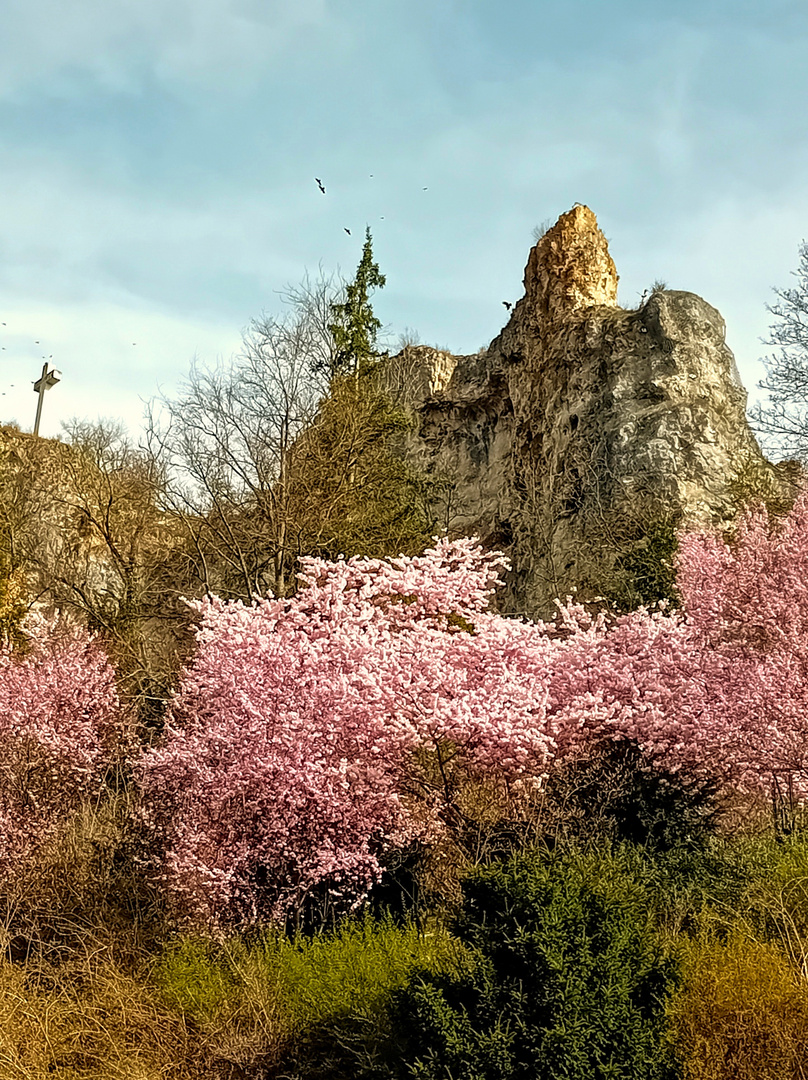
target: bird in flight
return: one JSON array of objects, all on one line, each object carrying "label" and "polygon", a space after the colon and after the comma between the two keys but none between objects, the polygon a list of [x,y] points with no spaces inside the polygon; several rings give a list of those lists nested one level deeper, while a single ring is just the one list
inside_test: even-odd
[{"label": "bird in flight", "polygon": [[502,301],[503,305],[505,306],[508,311],[510,311],[512,307],[511,303],[506,301]]},{"label": "bird in flight", "polygon": [[315,178],[317,184],[321,192],[325,195],[326,191],[325,187],[322,182],[319,178]]},{"label": "bird in flight", "polygon": [[344,227],[344,231],[350,236],[351,234],[350,230],[346,227]]},{"label": "bird in flight", "polygon": [[421,189],[425,191],[428,190],[428,187],[424,187]]}]

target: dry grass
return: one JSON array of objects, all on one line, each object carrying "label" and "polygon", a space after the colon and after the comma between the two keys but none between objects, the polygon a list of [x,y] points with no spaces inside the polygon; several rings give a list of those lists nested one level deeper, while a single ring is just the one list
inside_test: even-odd
[{"label": "dry grass", "polygon": [[28,965],[23,968],[0,960],[0,1079],[11,1080],[152,1080],[194,1080],[212,1073],[209,1060],[182,1016],[166,1008],[146,985],[120,970],[111,960],[87,958],[58,968]]},{"label": "dry grass", "polygon": [[0,895],[0,951],[13,941],[18,951],[24,946],[30,957],[53,965],[110,949],[123,965],[135,966],[168,930],[157,886],[149,882],[137,860],[142,853],[131,823],[129,797],[125,793],[111,794],[98,804],[85,804],[65,823],[63,828],[21,868],[13,882],[5,882]]},{"label": "dry grass", "polygon": [[669,1009],[673,1040],[684,1061],[683,1080],[806,1080],[808,1076],[808,986],[776,946],[737,936],[727,942],[692,943],[687,950],[682,988]]}]

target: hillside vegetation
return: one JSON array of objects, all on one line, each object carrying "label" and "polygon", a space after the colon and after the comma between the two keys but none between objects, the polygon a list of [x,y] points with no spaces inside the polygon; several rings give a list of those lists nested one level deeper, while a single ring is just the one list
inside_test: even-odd
[{"label": "hillside vegetation", "polygon": [[646,606],[566,602],[548,623],[502,616],[494,603],[508,560],[468,537],[433,536],[430,484],[400,454],[411,416],[384,388],[369,293],[383,284],[368,237],[355,280],[339,294],[321,280],[294,293],[291,318],[255,324],[237,363],[212,371],[194,369],[179,399],[154,404],[146,446],[134,449],[113,426],[73,425],[58,442],[3,428],[0,470],[0,1080],[295,1078],[299,1080],[663,1080],[791,1080],[808,1075],[808,486],[788,505],[738,481],[739,520],[732,533],[662,533],[638,570]]}]

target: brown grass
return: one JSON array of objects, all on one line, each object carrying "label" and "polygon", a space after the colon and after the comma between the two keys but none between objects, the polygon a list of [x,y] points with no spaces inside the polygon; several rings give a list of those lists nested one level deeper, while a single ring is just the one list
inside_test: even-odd
[{"label": "brown grass", "polygon": [[808,1076],[808,985],[776,946],[737,936],[727,942],[692,943],[688,948],[681,991],[669,1007],[673,1041],[684,1060],[683,1080],[806,1080]]},{"label": "brown grass", "polygon": [[55,969],[46,965],[20,967],[0,960],[0,1079],[5,1080],[119,1080],[189,1080],[213,1074],[203,1049],[183,1017],[164,1007],[145,983],[129,976],[107,958],[85,959]]}]

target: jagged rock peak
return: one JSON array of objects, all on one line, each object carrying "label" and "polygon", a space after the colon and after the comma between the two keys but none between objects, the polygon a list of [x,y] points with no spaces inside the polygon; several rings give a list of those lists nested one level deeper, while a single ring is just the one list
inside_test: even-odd
[{"label": "jagged rock peak", "polygon": [[607,240],[598,225],[595,213],[585,205],[578,204],[561,216],[553,227],[544,234],[530,252],[524,275],[526,305],[534,311],[543,334],[548,334],[566,324],[575,313],[594,306],[616,306],[618,277],[615,264],[609,253]]},{"label": "jagged rock peak", "polygon": [[646,560],[658,580],[665,558],[659,552],[679,528],[731,528],[737,513],[740,490],[751,487],[785,505],[795,492],[795,480],[765,459],[746,419],[746,398],[718,311],[695,293],[657,288],[637,309],[623,310],[617,303],[618,274],[593,211],[579,203],[561,217],[530,251],[524,278],[525,291],[500,335],[476,356],[459,356],[420,347],[390,359],[400,399],[408,401],[418,421],[405,450],[435,481],[435,518],[450,535],[480,535],[486,545],[506,549],[513,567],[499,600],[505,610],[542,618],[552,617],[556,601],[577,589],[579,598],[609,597],[616,603],[635,603],[647,587]]}]

